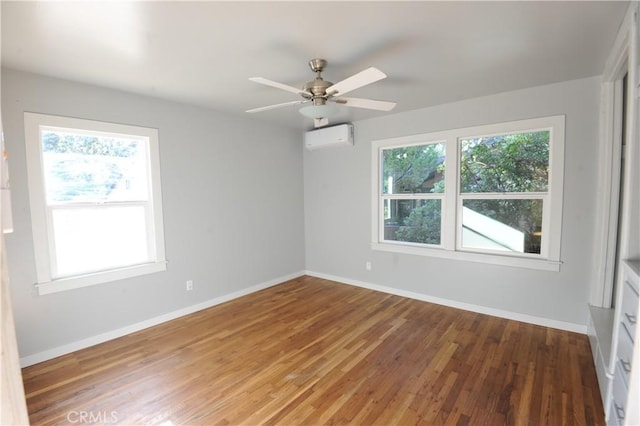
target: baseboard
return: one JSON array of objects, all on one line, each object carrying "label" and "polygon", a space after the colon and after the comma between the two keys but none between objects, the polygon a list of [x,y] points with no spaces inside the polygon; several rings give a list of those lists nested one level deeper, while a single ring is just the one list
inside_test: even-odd
[{"label": "baseboard", "polygon": [[213,306],[259,291],[305,275],[304,270],[284,276],[280,277],[225,295],[194,305],[174,311],[143,321],[83,339],[34,354],[20,358],[20,364],[23,368],[79,350],[139,331]]},{"label": "baseboard", "polygon": [[355,286],[400,296],[464,310],[527,323],[568,331],[584,334],[587,334],[587,326],[579,324],[561,321],[498,309],[451,300],[385,286],[378,285],[342,277],[307,270],[304,274],[308,275]]}]

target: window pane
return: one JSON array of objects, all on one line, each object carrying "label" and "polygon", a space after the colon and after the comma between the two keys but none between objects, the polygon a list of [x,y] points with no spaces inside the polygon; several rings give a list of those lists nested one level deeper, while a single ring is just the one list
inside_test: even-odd
[{"label": "window pane", "polygon": [[384,200],[385,204],[385,213],[384,240],[409,242],[429,244],[440,244],[441,226],[441,199],[430,199],[428,200]]},{"label": "window pane", "polygon": [[462,247],[467,248],[496,250],[512,252],[540,254],[543,202],[542,200],[521,199],[513,200],[477,200],[463,200],[462,225]]},{"label": "window pane", "polygon": [[150,260],[147,245],[145,210],[144,206],[119,206],[117,207],[61,208],[52,210],[52,218],[58,276],[67,276],[82,273],[98,271],[144,263]]},{"label": "window pane", "polygon": [[141,140],[136,140],[113,137],[96,136],[78,133],[68,133],[56,131],[47,131],[42,133],[43,163],[47,200],[49,204],[67,202],[143,201],[148,199],[147,144]]},{"label": "window pane", "polygon": [[466,193],[499,192],[546,192],[548,187],[549,151],[549,131],[535,132],[477,138],[464,139],[460,140],[461,158],[460,170],[461,186],[461,192]]},{"label": "window pane", "polygon": [[441,143],[387,149],[383,149],[383,165],[382,182],[383,194],[416,193],[444,193],[445,144]]}]

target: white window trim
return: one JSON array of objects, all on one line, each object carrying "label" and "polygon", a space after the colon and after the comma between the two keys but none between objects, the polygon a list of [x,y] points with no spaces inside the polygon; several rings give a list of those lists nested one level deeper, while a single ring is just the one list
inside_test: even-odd
[{"label": "white window trim", "polygon": [[[564,160],[565,115],[554,116],[463,128],[424,134],[377,140],[372,142],[371,195],[372,203],[371,248],[375,250],[483,263],[559,272],[562,263],[560,259],[562,220]],[[461,249],[456,225],[461,219],[461,208],[462,198],[459,192],[459,140],[472,137],[498,135],[549,129],[551,142],[549,148],[549,180],[547,193],[530,193],[523,197],[545,199],[544,206],[543,227],[544,248],[540,255],[524,254],[513,255],[474,251],[470,249]],[[384,234],[382,228],[383,206],[381,194],[382,150],[396,146],[436,143],[445,141],[446,146],[445,190],[442,209],[441,247],[382,240]],[[475,196],[468,194],[464,198]]]},{"label": "white window trim", "polygon": [[[74,289],[133,277],[166,270],[163,223],[158,136],[157,129],[148,128],[119,124],[25,112],[24,116],[26,153],[31,217],[37,280],[36,287],[39,295]],[[149,245],[155,259],[151,262],[69,277],[59,278],[52,278],[50,243],[51,237],[47,217],[48,212],[44,187],[43,161],[40,137],[41,129],[47,127],[80,129],[92,132],[114,133],[148,138],[149,144],[149,157],[151,180],[151,196],[150,203],[153,213],[153,232],[149,233],[150,238]]]}]

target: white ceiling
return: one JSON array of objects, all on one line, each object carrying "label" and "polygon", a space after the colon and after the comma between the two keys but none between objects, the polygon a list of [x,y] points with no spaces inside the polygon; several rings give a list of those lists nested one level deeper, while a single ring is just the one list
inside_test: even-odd
[{"label": "white ceiling", "polygon": [[[600,74],[629,2],[556,1],[472,2],[195,2],[2,2],[2,66],[203,106],[239,115],[248,109],[297,99],[296,95],[248,81],[248,77],[259,76],[298,87],[314,77],[306,62],[316,56],[330,61],[322,76],[335,83],[372,65],[386,73],[389,78],[352,92],[348,96],[397,101],[397,106],[393,113],[516,89]],[[312,128],[312,121],[301,116],[294,107],[257,113],[250,117],[296,128]],[[358,120],[390,113],[342,107],[346,111],[339,120]]]}]

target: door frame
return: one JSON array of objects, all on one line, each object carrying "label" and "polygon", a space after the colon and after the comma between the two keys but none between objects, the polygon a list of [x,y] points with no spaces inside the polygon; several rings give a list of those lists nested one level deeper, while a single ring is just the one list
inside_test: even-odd
[{"label": "door frame", "polygon": [[[617,37],[604,69],[601,88],[600,143],[600,160],[595,242],[593,279],[589,301],[591,305],[604,308],[611,308],[614,299],[613,290],[617,258],[623,259],[628,257],[630,236],[628,231],[632,207],[631,203],[638,198],[632,194],[633,185],[629,184],[625,185],[624,194],[620,194],[620,161],[622,154],[622,79],[627,72],[630,95],[627,104],[626,139],[627,143],[625,155],[630,166],[639,153],[638,142],[638,2],[631,2],[621,26]],[[625,182],[631,183],[637,180],[635,167],[625,167],[623,178]],[[623,201],[622,207],[619,202],[621,196]],[[618,243],[618,235],[622,236]]]}]

